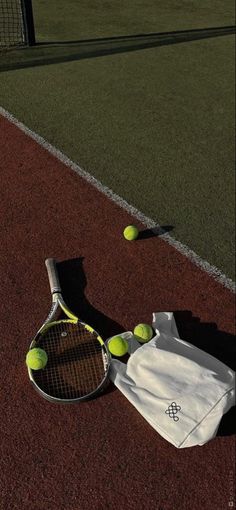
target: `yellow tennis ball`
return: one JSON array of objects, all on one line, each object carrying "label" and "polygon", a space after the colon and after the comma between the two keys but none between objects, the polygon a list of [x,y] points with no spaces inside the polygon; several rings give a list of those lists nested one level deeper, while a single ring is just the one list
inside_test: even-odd
[{"label": "yellow tennis ball", "polygon": [[141,323],[142,324],[138,324],[134,329],[134,334],[137,339],[140,343],[145,343],[149,341],[153,336],[153,330],[151,326],[150,325]]},{"label": "yellow tennis ball", "polygon": [[134,225],[129,225],[124,229],[123,234],[126,240],[130,240],[129,241],[137,239],[139,232],[138,228]]},{"label": "yellow tennis ball", "polygon": [[115,356],[120,357],[124,355],[128,352],[128,343],[125,339],[120,336],[116,336],[112,338],[111,338],[108,343],[108,348],[111,354],[112,354]]},{"label": "yellow tennis ball", "polygon": [[29,350],[26,356],[26,363],[28,367],[34,370],[38,370],[42,369],[46,366],[48,359],[47,353],[42,349],[40,348],[34,348]]}]

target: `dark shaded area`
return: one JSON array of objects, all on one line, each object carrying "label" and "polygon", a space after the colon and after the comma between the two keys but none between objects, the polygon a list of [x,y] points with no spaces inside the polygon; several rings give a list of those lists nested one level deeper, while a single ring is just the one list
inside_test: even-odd
[{"label": "dark shaded area", "polygon": [[236,352],[235,340],[234,336],[223,331],[218,330],[216,323],[202,323],[198,317],[194,317],[191,311],[183,311],[174,311],[176,322],[180,337],[185,340],[215,357],[224,363],[232,369],[236,371],[236,360],[235,356]]},{"label": "dark shaded area", "polygon": [[83,257],[72,259],[61,262],[57,264],[58,272],[62,290],[63,297],[67,305],[80,319],[93,327],[101,336],[104,340],[111,336],[119,333],[123,330],[122,326],[114,321],[92,306],[87,299],[85,294],[86,284],[86,277],[83,268]]},{"label": "dark shaded area", "polygon": [[[236,369],[236,354],[235,337],[232,335],[218,329],[216,323],[202,323],[198,317],[194,317],[191,311],[185,311],[175,311],[174,314],[176,320],[176,324],[179,332],[180,338],[192,344],[215,357],[235,371]],[[232,435],[236,433],[236,407],[234,406],[223,416],[218,430],[217,435],[222,436]]]},{"label": "dark shaded area", "polygon": [[225,436],[234,435],[236,432],[236,406],[234,406],[223,416],[218,430],[217,432],[217,436]]},{"label": "dark shaded area", "polygon": [[153,228],[147,229],[139,232],[139,235],[137,240],[142,240],[160,236],[165,234],[173,230],[174,228],[174,227],[170,225],[167,225],[163,226],[157,226]]},{"label": "dark shaded area", "polygon": [[1,71],[13,70],[44,65],[80,60],[86,58],[92,58],[119,53],[134,51],[171,44],[185,43],[208,38],[225,36],[235,33],[236,26],[229,26],[225,27],[220,27],[188,30],[158,33],[141,34],[95,39],[72,41],[61,41],[37,43],[34,47],[15,50],[11,50],[1,55],[0,68]]}]

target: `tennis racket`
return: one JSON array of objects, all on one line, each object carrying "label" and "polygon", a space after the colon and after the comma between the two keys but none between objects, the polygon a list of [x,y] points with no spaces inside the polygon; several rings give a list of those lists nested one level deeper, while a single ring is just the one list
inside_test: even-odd
[{"label": "tennis racket", "polygon": [[[78,319],[67,306],[63,299],[55,259],[47,259],[45,262],[47,270],[52,297],[52,308],[46,320],[31,343],[30,348],[39,347],[46,351],[48,358],[47,366],[40,370],[33,370],[28,367],[29,378],[40,395],[52,402],[65,403],[79,402],[96,396],[104,387],[107,382],[111,358],[108,349],[99,334],[90,326]],[[64,318],[59,318],[63,312]]]}]

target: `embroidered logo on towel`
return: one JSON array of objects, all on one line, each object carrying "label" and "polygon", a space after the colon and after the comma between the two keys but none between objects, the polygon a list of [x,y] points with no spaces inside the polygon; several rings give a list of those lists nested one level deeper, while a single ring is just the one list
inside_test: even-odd
[{"label": "embroidered logo on towel", "polygon": [[167,410],[166,409],[165,413],[170,415],[169,416],[171,419],[172,417],[174,421],[178,421],[179,419],[178,415],[177,417],[176,415],[181,408],[181,407],[174,402],[172,402],[169,406]]}]

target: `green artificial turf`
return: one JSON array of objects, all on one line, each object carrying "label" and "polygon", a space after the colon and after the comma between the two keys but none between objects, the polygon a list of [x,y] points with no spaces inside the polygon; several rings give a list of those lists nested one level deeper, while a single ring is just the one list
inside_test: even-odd
[{"label": "green artificial turf", "polygon": [[[171,234],[234,280],[234,35],[214,36],[191,41],[191,31],[180,44],[176,36],[148,36],[140,38],[140,34],[189,31],[193,29],[206,29],[233,25],[233,3],[193,1],[184,2],[130,1],[103,2],[95,1],[89,6],[87,2],[55,1],[33,0],[37,41],[44,43],[34,48],[8,52],[1,56],[0,70],[0,104],[20,120],[41,135],[102,182],[158,223],[173,226]],[[65,41],[118,37],[127,35],[138,36],[132,39],[115,39],[99,42],[70,43]]]}]

